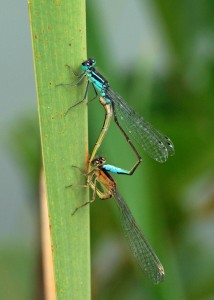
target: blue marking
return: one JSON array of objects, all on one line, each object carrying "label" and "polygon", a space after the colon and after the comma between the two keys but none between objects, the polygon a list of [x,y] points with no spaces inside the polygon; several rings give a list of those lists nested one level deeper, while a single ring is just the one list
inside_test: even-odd
[{"label": "blue marking", "polygon": [[85,66],[81,66],[81,68],[83,71],[87,71],[88,69],[89,68]]},{"label": "blue marking", "polygon": [[107,98],[106,97],[104,92],[103,94],[105,95],[101,95],[105,98],[106,102],[106,104],[111,104],[111,100]]},{"label": "blue marking", "polygon": [[92,74],[89,78],[89,80],[96,86],[96,90],[97,89],[100,91],[102,91],[103,87],[103,83],[99,82],[97,79],[92,77]]},{"label": "blue marking", "polygon": [[121,174],[129,174],[129,171],[125,170],[121,168],[115,167],[117,166],[109,165],[103,165],[102,167],[103,169],[112,173]]}]

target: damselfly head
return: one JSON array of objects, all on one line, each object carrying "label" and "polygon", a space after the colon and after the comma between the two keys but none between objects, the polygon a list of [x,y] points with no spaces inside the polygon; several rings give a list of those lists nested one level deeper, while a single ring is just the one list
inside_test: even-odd
[{"label": "damselfly head", "polygon": [[99,157],[95,158],[93,161],[92,159],[92,164],[97,167],[99,167],[106,163],[106,159],[103,157]]},{"label": "damselfly head", "polygon": [[96,63],[95,59],[91,58],[88,59],[82,63],[81,67],[83,71],[87,71],[88,70],[96,64]]}]

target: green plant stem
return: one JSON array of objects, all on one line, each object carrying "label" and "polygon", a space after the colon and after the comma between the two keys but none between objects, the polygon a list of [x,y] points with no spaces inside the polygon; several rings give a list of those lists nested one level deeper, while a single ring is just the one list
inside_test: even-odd
[{"label": "green plant stem", "polygon": [[[86,30],[85,1],[81,0],[57,1],[30,0],[29,7],[37,91],[42,153],[46,184],[48,204],[49,222],[51,237],[55,284],[57,299],[90,299],[90,261],[89,238],[89,207],[85,207],[72,217],[72,213],[75,208],[88,200],[88,190],[76,186],[84,183],[85,179],[79,171],[70,166],[74,165],[86,169],[88,142],[87,137],[87,105],[83,104],[75,108],[65,117],[64,114],[68,108],[83,97],[84,91],[84,85],[77,88],[73,87],[55,87],[60,83],[70,82],[74,80],[65,65],[69,63],[75,70],[86,57]],[[64,188],[72,183],[73,188]]]}]

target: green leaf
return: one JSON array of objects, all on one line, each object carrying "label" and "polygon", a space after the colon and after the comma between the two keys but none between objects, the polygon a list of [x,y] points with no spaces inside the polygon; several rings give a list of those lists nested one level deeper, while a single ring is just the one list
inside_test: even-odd
[{"label": "green leaf", "polygon": [[[79,0],[60,1],[40,0],[29,2],[30,18],[36,80],[42,152],[47,192],[49,216],[49,223],[51,235],[55,282],[57,299],[90,299],[90,266],[89,233],[89,207],[79,210],[73,217],[71,214],[75,208],[88,200],[88,190],[78,186],[84,184],[86,178],[75,168],[70,167],[74,165],[85,170],[88,156],[87,121],[87,106],[85,102],[71,110],[65,118],[64,114],[69,107],[83,98],[85,85],[77,87],[69,86],[62,86],[56,87],[57,84],[70,82],[76,79],[64,65],[70,64],[76,71],[86,56],[86,30],[85,1]],[[70,188],[65,187],[69,185],[74,185]]]}]

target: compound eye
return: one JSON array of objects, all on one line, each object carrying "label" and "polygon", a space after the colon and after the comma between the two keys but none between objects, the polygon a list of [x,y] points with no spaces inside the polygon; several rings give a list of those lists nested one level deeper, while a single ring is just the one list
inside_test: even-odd
[{"label": "compound eye", "polygon": [[101,157],[101,162],[103,165],[106,161],[107,160],[103,157]]}]

